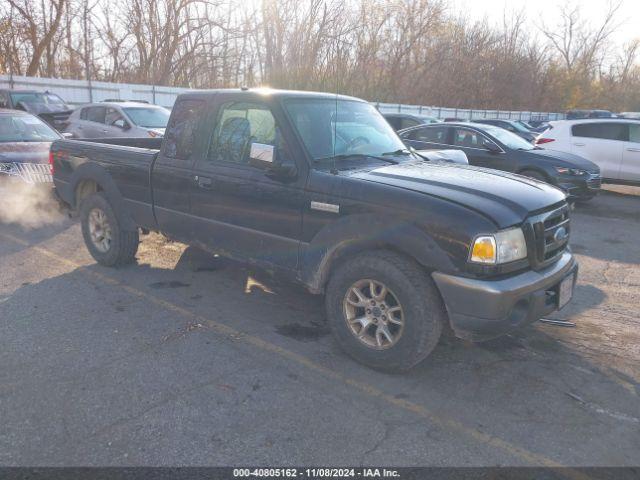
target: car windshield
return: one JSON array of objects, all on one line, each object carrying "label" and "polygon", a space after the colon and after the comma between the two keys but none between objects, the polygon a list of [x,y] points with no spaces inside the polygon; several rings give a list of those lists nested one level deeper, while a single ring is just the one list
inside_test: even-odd
[{"label": "car windshield", "polygon": [[327,99],[310,99],[291,99],[285,102],[285,107],[310,156],[315,160],[330,159],[339,156],[381,156],[382,154],[406,150],[405,146],[392,128],[376,109],[370,104],[358,101]]},{"label": "car windshield", "polygon": [[29,115],[0,115],[0,143],[15,142],[50,142],[60,138],[60,137],[52,128],[36,117]]},{"label": "car windshield", "polygon": [[17,104],[21,102],[26,103],[38,103],[51,104],[64,105],[65,102],[58,96],[56,94],[35,92],[23,92],[19,93],[10,93],[13,104]]},{"label": "car windshield", "polygon": [[508,148],[518,150],[532,150],[536,147],[519,136],[502,128],[490,126],[484,126],[482,129],[503,144]]},{"label": "car windshield", "polygon": [[129,108],[123,108],[124,112],[135,125],[145,128],[165,128],[168,122],[170,114],[169,110],[161,107],[133,107]]}]

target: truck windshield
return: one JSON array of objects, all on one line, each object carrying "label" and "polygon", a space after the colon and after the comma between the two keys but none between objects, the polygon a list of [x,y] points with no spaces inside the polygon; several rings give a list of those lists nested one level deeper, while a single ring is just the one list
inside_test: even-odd
[{"label": "truck windshield", "polygon": [[391,152],[399,152],[405,150],[405,146],[389,124],[372,105],[359,101],[327,99],[292,99],[285,101],[285,107],[310,156],[315,160],[335,158],[345,158],[352,155],[355,157],[378,156]]},{"label": "truck windshield", "polygon": [[123,110],[133,123],[138,126],[145,128],[165,128],[169,119],[170,113],[167,109],[146,107],[147,108],[123,108]]},{"label": "truck windshield", "polygon": [[61,137],[56,132],[43,122],[34,116],[28,115],[0,115],[0,143],[11,142],[51,142]]}]

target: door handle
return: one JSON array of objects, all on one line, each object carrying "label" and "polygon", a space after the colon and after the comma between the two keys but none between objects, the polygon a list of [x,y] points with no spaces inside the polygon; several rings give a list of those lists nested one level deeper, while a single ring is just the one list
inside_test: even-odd
[{"label": "door handle", "polygon": [[585,144],[583,143],[575,143],[572,145],[577,146],[585,146]]},{"label": "door handle", "polygon": [[211,188],[213,183],[211,178],[208,177],[198,176],[197,175],[194,177],[197,182],[197,183],[200,188],[209,189]]},{"label": "door handle", "polygon": [[627,148],[627,151],[630,152],[640,152],[640,148],[636,148],[630,147],[632,148]]}]

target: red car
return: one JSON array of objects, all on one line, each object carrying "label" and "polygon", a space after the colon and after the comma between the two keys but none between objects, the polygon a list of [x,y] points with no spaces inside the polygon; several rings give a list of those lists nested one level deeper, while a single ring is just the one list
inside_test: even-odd
[{"label": "red car", "polygon": [[62,138],[62,136],[36,116],[27,113],[14,110],[0,109],[0,177],[13,177],[17,180],[30,184],[48,183],[52,182],[49,164],[49,150],[51,143],[55,140]]}]

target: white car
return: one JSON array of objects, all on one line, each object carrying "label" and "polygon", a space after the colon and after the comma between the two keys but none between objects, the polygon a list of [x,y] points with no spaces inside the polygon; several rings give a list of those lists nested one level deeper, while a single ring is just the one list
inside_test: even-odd
[{"label": "white car", "polygon": [[536,144],[546,149],[576,154],[591,161],[599,166],[604,182],[640,185],[640,120],[616,119],[585,119],[577,120],[550,122],[550,126],[538,139]]}]

